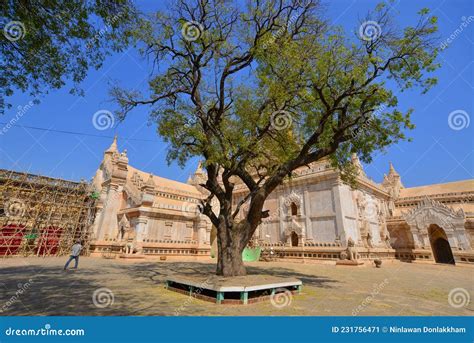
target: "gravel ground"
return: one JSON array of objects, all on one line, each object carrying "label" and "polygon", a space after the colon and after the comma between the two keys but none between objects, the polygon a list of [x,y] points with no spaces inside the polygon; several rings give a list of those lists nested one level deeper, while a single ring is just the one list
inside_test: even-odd
[{"label": "gravel ground", "polygon": [[298,315],[302,316],[365,315],[403,316],[414,315],[450,315],[473,316],[474,312],[472,297],[474,293],[474,267],[393,262],[384,264],[380,269],[371,266],[357,267],[281,262],[257,262],[248,264],[248,274],[264,274],[282,277],[298,278],[303,281],[303,290],[301,294],[279,300],[276,307],[269,301],[246,305],[217,305],[164,289],[164,280],[168,274],[212,274],[215,268],[213,262],[165,262],[154,260],[110,260],[101,258],[81,257],[79,269],[62,271],[66,257],[42,258],[0,258],[0,310],[3,315],[141,315],[170,316],[174,315],[215,316],[229,315],[242,316],[265,316]]}]

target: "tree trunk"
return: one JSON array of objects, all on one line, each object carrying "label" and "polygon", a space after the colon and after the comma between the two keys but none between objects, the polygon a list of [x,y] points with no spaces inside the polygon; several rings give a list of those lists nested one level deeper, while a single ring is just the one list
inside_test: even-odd
[{"label": "tree trunk", "polygon": [[246,275],[246,269],[242,260],[242,252],[247,244],[249,239],[246,239],[247,234],[246,229],[248,229],[248,225],[239,223],[235,223],[231,229],[231,227],[227,227],[225,223],[221,223],[217,234],[218,256],[216,275],[217,274],[225,277],[240,276]]}]

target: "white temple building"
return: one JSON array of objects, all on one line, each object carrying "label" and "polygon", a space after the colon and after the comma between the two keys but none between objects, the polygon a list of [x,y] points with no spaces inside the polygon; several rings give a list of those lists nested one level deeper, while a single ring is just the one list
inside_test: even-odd
[{"label": "white temple building", "polygon": [[[325,161],[315,163],[294,172],[292,178],[276,189],[267,199],[264,209],[269,211],[270,216],[264,220],[255,233],[254,242],[262,247],[271,247],[280,259],[338,260],[345,249],[349,238],[353,240],[361,259],[379,258],[446,263],[474,263],[474,180],[468,180],[410,188],[404,187],[400,176],[391,164],[382,183],[376,183],[367,177],[357,157],[353,155],[353,162],[359,172],[354,189],[342,181],[338,172]],[[180,258],[184,256],[200,259],[209,259],[215,248],[215,230],[208,219],[198,211],[198,203],[206,194],[199,184],[205,181],[206,175],[200,165],[187,183],[170,180],[141,171],[129,165],[126,151],[120,152],[114,139],[93,179],[94,188],[100,195],[93,230],[92,253],[99,254],[117,251],[128,252],[137,256],[159,256],[163,258]],[[239,201],[248,191],[243,183],[235,186],[235,202]]]}]

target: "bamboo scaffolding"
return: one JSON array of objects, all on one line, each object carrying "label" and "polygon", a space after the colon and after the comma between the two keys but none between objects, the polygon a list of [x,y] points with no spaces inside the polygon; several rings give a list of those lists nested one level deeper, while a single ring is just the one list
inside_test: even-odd
[{"label": "bamboo scaffolding", "polygon": [[0,257],[5,257],[17,255],[28,256],[57,256],[69,254],[71,247],[76,240],[81,240],[84,247],[84,252],[88,255],[92,226],[94,221],[96,201],[92,194],[91,185],[85,182],[77,182],[0,169]]}]

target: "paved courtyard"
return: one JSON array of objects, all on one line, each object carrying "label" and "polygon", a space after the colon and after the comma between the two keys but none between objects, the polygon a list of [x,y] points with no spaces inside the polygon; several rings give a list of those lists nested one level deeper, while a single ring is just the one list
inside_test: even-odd
[{"label": "paved courtyard", "polygon": [[257,273],[298,278],[303,281],[303,291],[285,302],[286,306],[276,307],[269,301],[244,306],[232,305],[217,305],[164,289],[164,281],[167,275],[177,273],[213,273],[214,267],[213,263],[180,262],[165,262],[154,260],[128,261],[86,257],[81,257],[80,269],[63,272],[62,267],[66,258],[57,258],[20,258],[0,259],[0,309],[3,315],[156,315],[161,316],[184,315],[209,316],[232,315],[242,316],[267,315],[301,315],[305,316],[338,315],[474,315],[474,306],[472,300],[474,292],[474,268],[470,266],[457,266],[426,264],[386,263],[379,269],[370,266],[360,267],[348,267],[323,264],[312,264],[273,262],[260,262],[247,264],[249,273]]}]

